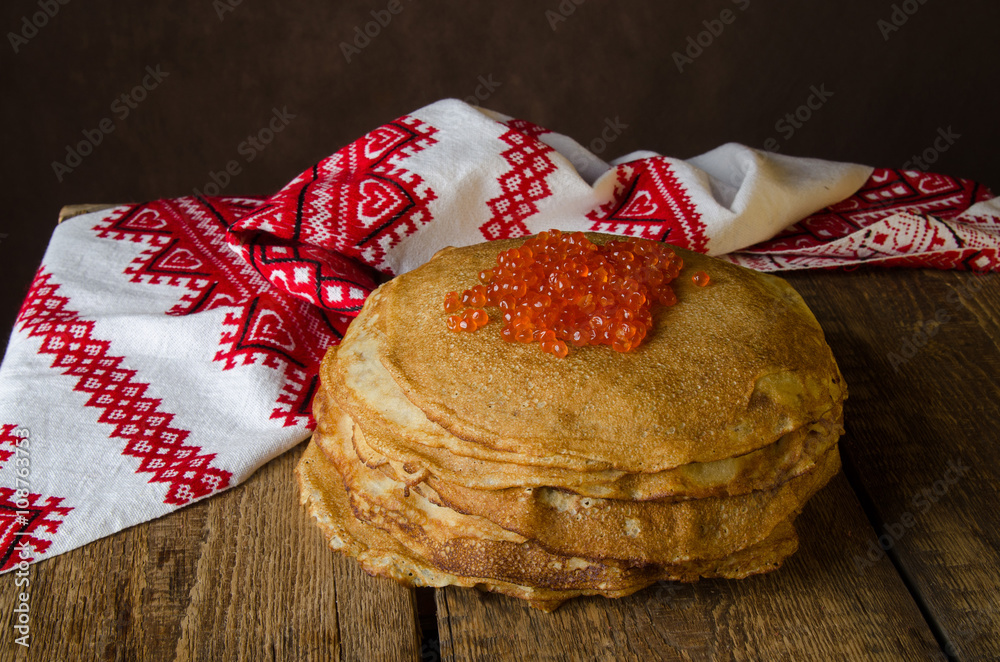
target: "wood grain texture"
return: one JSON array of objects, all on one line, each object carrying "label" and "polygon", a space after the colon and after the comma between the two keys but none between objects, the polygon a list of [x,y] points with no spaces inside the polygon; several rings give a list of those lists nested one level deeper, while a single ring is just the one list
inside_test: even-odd
[{"label": "wood grain texture", "polygon": [[[30,567],[30,649],[21,647],[5,636],[0,644],[0,658],[23,660],[173,660],[173,647],[180,632],[180,619],[193,579],[204,528],[207,503],[200,503],[173,514],[132,528]],[[0,611],[3,615],[3,632],[10,633],[14,592],[5,590],[0,593]],[[10,576],[3,576],[2,581],[14,582]]]},{"label": "wood grain texture", "polygon": [[342,660],[419,660],[421,640],[416,611],[416,604],[413,590],[405,588],[388,579],[371,577],[362,571],[355,561],[337,553],[335,567],[337,594],[337,611],[342,642]]},{"label": "wood grain texture", "polygon": [[1000,659],[1000,410],[1000,275],[922,270],[860,270],[856,272],[789,276],[823,325],[851,392],[844,413],[849,433],[842,444],[844,460],[888,553],[875,543],[858,560],[858,572],[868,572],[866,560],[889,555],[912,586],[949,654],[960,660]]},{"label": "wood grain texture", "polygon": [[[976,660],[1000,659],[1000,457],[997,453],[1000,390],[1000,277],[949,272],[860,270],[852,273],[788,274],[820,320],[850,388],[842,452],[848,472],[818,494],[799,519],[801,549],[778,572],[741,581],[708,581],[695,585],[663,584],[622,600],[575,600],[548,617],[510,599],[451,588],[436,593],[443,659],[645,660],[650,659],[943,659]],[[0,660],[317,660],[420,659],[413,592],[361,573],[355,563],[331,552],[298,501],[292,473],[301,451],[297,449],[272,461],[241,486],[157,520],[131,528],[30,568],[31,649],[13,644],[14,577],[0,595]]]},{"label": "wood grain texture", "polygon": [[96,203],[90,204],[76,204],[64,206],[60,209],[57,222],[61,223],[68,219],[79,215],[111,208],[120,205],[116,204]]},{"label": "wood grain texture", "polygon": [[[302,446],[266,464],[243,485],[154,521],[131,528],[31,567],[31,647],[26,651],[7,636],[0,646],[1,659],[34,660],[269,660],[336,660],[417,659],[420,642],[412,591],[390,582],[366,577],[353,562],[330,550],[299,502],[293,474]],[[13,591],[0,593],[4,632],[11,632]]]},{"label": "wood grain texture", "polygon": [[808,503],[797,523],[801,539],[800,549],[777,572],[737,581],[707,580],[692,585],[663,583],[624,599],[585,598],[569,601],[552,615],[533,610],[520,601],[467,589],[449,588],[438,592],[439,633],[443,660],[533,659],[581,662],[671,660],[927,659],[941,652],[917,608],[890,562],[881,559],[863,578],[856,575],[851,560],[875,536],[842,473]]}]

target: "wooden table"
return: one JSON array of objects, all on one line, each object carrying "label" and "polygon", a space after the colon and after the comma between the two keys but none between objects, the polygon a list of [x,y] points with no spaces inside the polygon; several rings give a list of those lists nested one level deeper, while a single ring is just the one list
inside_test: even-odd
[{"label": "wooden table", "polygon": [[275,459],[242,485],[166,517],[127,530],[32,567],[31,649],[13,645],[14,590],[0,592],[1,658],[21,660],[704,660],[1000,659],[1000,280],[1000,276],[936,271],[861,269],[853,272],[792,273],[785,277],[800,291],[821,322],[850,389],[842,449],[845,470],[809,503],[798,520],[801,549],[777,572],[740,581],[703,581],[695,585],[661,584],[622,600],[577,599],[548,616],[507,598],[466,589],[410,590],[360,572],[354,562],[331,553],[298,502],[293,470],[303,447]]}]

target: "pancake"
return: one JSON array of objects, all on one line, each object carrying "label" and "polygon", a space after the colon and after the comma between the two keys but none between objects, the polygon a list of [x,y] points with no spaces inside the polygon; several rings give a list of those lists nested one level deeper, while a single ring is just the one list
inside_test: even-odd
[{"label": "pancake", "polygon": [[[317,430],[312,444],[321,450],[334,473],[341,478],[348,505],[355,520],[385,532],[405,549],[395,549],[397,555],[411,564],[424,561],[436,570],[457,577],[476,577],[476,584],[489,588],[508,584],[566,592],[570,595],[596,594],[618,596],[665,579],[693,581],[703,576],[740,577],[775,568],[796,546],[794,530],[788,522],[773,535],[737,557],[692,560],[685,563],[667,564],[639,564],[618,560],[593,561],[583,558],[552,554],[535,543],[511,534],[481,518],[459,514],[434,504],[405,486],[365,467],[354,454],[350,439],[351,419],[344,417]],[[377,563],[377,572],[400,580],[401,572],[386,571],[383,563]],[[408,581],[413,569],[406,569]]]},{"label": "pancake", "polygon": [[[623,597],[660,580],[696,581],[703,577],[739,578],[776,569],[798,546],[793,523],[807,500],[841,468],[838,448],[846,389],[820,327],[799,296],[782,280],[679,249],[686,267],[674,285],[677,304],[653,310],[653,325],[644,344],[624,355],[599,346],[574,347],[564,359],[542,352],[538,345],[503,342],[497,321],[469,334],[448,331],[441,303],[445,292],[469,288],[502,250],[521,245],[522,239],[440,251],[428,264],[383,285],[370,296],[340,344],[325,355],[313,408],[318,428],[296,471],[305,504],[334,548],[354,557],[365,571],[416,586],[468,586],[518,597],[547,612],[575,596]],[[702,269],[712,276],[709,287],[693,286],[689,274]],[[596,244],[615,237],[588,234]]]},{"label": "pancake", "polygon": [[814,467],[817,456],[835,443],[842,431],[840,401],[817,422],[790,431],[773,443],[740,456],[705,462],[697,462],[657,472],[632,474],[600,464],[571,457],[538,457],[500,451],[456,437],[432,421],[409,400],[377,359],[379,341],[384,338],[373,323],[379,319],[383,289],[370,296],[360,317],[352,324],[340,347],[327,353],[320,368],[325,397],[330,397],[366,430],[366,439],[373,451],[414,468],[408,473],[419,473],[422,468],[444,479],[479,489],[543,486],[565,487],[587,497],[650,499],[672,496],[698,497],[742,494],[754,490],[771,488]]},{"label": "pancake", "polygon": [[[448,331],[441,306],[442,293],[475,285],[478,271],[494,266],[497,252],[521,245],[523,238],[443,250],[421,268],[402,275],[384,286],[372,325],[381,335],[376,355],[409,400],[453,436],[549,466],[612,468],[632,473],[656,472],[694,462],[707,462],[743,455],[778,441],[784,434],[826,418],[835,418],[843,395],[842,379],[820,327],[797,293],[785,281],[678,248],[687,269],[708,271],[713,285],[701,289],[684,276],[675,281],[678,304],[654,312],[654,329],[643,345],[625,355],[592,346],[576,348],[563,360],[541,352],[535,344],[507,343],[500,339],[500,324],[490,324],[473,334]],[[599,245],[615,237],[590,233],[586,236]]]},{"label": "pancake", "polygon": [[[296,469],[296,476],[301,492],[301,503],[314,518],[331,548],[355,559],[369,575],[386,577],[407,586],[461,586],[496,592],[525,600],[532,606],[546,612],[554,611],[565,600],[580,596],[599,595],[610,598],[624,597],[661,580],[633,575],[632,583],[616,588],[594,589],[556,589],[524,585],[482,577],[463,576],[443,571],[416,557],[407,548],[386,532],[357,519],[352,511],[344,484],[335,468],[313,440],[308,446]],[[797,543],[792,525],[788,523],[762,544],[747,549],[729,558],[710,562],[715,576],[737,578],[770,571],[780,566],[782,560],[796,551]],[[683,579],[694,581],[689,575]]]},{"label": "pancake", "polygon": [[[519,544],[531,539],[550,553],[602,561],[623,561],[632,566],[651,563],[677,564],[697,559],[721,558],[765,539],[783,520],[794,518],[807,498],[839,469],[839,457],[835,449],[825,456],[820,469],[793,480],[778,489],[738,497],[672,501],[629,501],[580,498],[547,488],[484,492],[453,486],[427,475],[425,485],[410,486],[391,470],[377,473],[360,462],[351,439],[361,433],[351,419],[331,406],[322,410],[323,422],[317,429],[316,441],[336,466],[353,498],[379,497],[374,503],[412,522],[418,519],[426,533],[428,526],[444,523],[444,532],[430,536],[446,543],[453,538],[475,538]],[[403,514],[417,502],[424,511],[417,516]],[[394,502],[385,502],[386,495],[395,495]]]},{"label": "pancake", "polygon": [[[769,489],[814,468],[817,458],[836,443],[843,429],[832,421],[824,421],[789,432],[773,444],[739,457],[704,463],[693,463],[672,469],[646,474],[630,474],[615,470],[581,472],[555,467],[528,466],[477,458],[468,458],[412,439],[427,440],[418,430],[407,430],[381,417],[370,415],[364,408],[353,416],[364,430],[362,437],[355,440],[358,452],[363,457],[374,455],[386,458],[401,473],[418,475],[428,473],[447,481],[476,489],[497,490],[515,487],[563,487],[583,496],[640,500],[679,497],[691,498],[742,494],[754,490]],[[394,403],[383,408],[412,407],[409,403]],[[330,397],[325,389],[317,398]],[[374,365],[371,370],[380,371],[380,365]],[[350,352],[346,351],[340,354],[342,360]],[[437,434],[448,435],[440,427]]]},{"label": "pancake", "polygon": [[[437,504],[458,512],[487,519],[510,531],[534,540],[551,552],[598,560],[611,558],[626,559],[633,563],[678,563],[692,559],[720,557],[760,541],[784,520],[794,518],[807,500],[840,470],[839,452],[835,444],[820,457],[816,468],[769,490],[760,490],[736,496],[692,499],[627,500],[594,498],[551,487],[532,487],[485,491],[450,483],[427,473],[415,485],[389,463],[380,465],[384,473]],[[365,436],[358,426],[354,426],[354,439]]]}]

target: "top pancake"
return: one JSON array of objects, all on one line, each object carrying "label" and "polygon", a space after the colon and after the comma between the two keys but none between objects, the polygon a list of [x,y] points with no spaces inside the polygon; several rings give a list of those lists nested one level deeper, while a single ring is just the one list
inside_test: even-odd
[{"label": "top pancake", "polygon": [[[654,309],[654,327],[644,344],[624,355],[602,346],[573,348],[564,360],[542,352],[537,344],[508,343],[499,338],[502,321],[496,320],[473,334],[448,331],[441,302],[446,291],[461,291],[476,284],[478,271],[494,266],[497,252],[521,245],[523,238],[442,250],[427,264],[384,285],[376,306],[367,306],[362,315],[373,315],[372,326],[379,331],[378,358],[408,399],[451,434],[495,450],[538,457],[572,456],[584,462],[635,473],[660,471],[693,462],[708,462],[744,454],[772,443],[786,433],[824,418],[839,417],[844,394],[843,381],[817,322],[796,292],[783,280],[678,248],[686,266],[673,286],[679,301],[674,307]],[[689,277],[701,269],[711,276],[711,285],[699,289]],[[599,245],[616,238],[609,235],[587,234]]]}]

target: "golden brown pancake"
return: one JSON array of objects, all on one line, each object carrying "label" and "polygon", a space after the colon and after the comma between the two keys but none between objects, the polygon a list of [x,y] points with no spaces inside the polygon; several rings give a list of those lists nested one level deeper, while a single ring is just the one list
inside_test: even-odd
[{"label": "golden brown pancake", "polygon": [[[344,485],[338,473],[315,442],[310,442],[295,472],[301,489],[301,502],[314,517],[332,549],[354,557],[367,573],[386,577],[408,586],[463,586],[498,592],[528,601],[534,607],[550,613],[567,599],[587,595],[601,595],[612,598],[627,596],[657,581],[639,576],[631,584],[619,589],[599,589],[563,590],[521,585],[479,577],[467,577],[448,573],[412,556],[411,552],[388,533],[358,520],[353,514]],[[781,560],[794,553],[797,543],[792,525],[788,523],[763,544],[744,550],[730,558],[712,562],[717,577],[738,578],[770,571],[780,566]]]},{"label": "golden brown pancake", "polygon": [[[724,558],[699,560],[685,563],[636,565],[613,561],[595,562],[584,559],[550,554],[536,544],[474,537],[464,516],[440,515],[441,510],[413,493],[403,498],[401,485],[396,489],[368,485],[366,490],[347,490],[336,464],[322,451],[324,447],[341,460],[347,459],[336,451],[350,449],[350,443],[338,445],[334,435],[317,432],[297,470],[304,501],[325,532],[332,547],[357,558],[366,571],[415,585],[447,585],[476,586],[539,602],[538,607],[552,609],[566,598],[582,595],[624,596],[661,580],[695,581],[700,577],[738,578],[775,569],[798,545],[791,522],[784,522],[763,542]],[[352,483],[363,465],[346,463],[339,466],[350,473]]]},{"label": "golden brown pancake", "polygon": [[[474,286],[478,272],[493,265],[498,252],[521,244],[521,239],[440,251],[429,263],[382,286],[370,296],[341,343],[324,357],[314,409],[318,429],[297,470],[303,500],[334,547],[355,558],[366,571],[412,585],[471,586],[512,595],[548,612],[564,600],[578,595],[624,596],[663,579],[695,581],[700,577],[738,578],[775,569],[798,546],[793,523],[805,502],[837,472],[845,386],[816,320],[796,293],[782,280],[678,249],[686,264],[674,286],[679,303],[654,312],[654,326],[645,343],[626,355],[596,346],[573,348],[564,360],[542,352],[537,344],[504,343],[497,320],[473,334],[448,331],[441,303],[444,293]],[[702,289],[690,283],[690,272],[708,271],[712,284]],[[588,234],[596,244],[614,237]]]},{"label": "golden brown pancake", "polygon": [[[385,458],[400,474],[419,475],[426,473],[450,482],[476,489],[498,490],[516,487],[563,487],[583,496],[619,499],[645,500],[672,497],[696,497],[735,495],[761,489],[769,489],[813,469],[818,458],[836,443],[842,430],[834,421],[824,421],[789,432],[775,443],[742,456],[705,463],[693,463],[654,473],[631,474],[616,470],[576,471],[555,467],[531,466],[458,455],[446,449],[419,443],[427,439],[418,429],[401,427],[373,413],[370,406],[354,406],[354,418],[365,432],[354,440],[362,459],[372,455]],[[437,427],[437,434],[447,437],[448,432],[423,418],[423,425]],[[341,365],[351,359],[351,353],[345,350],[338,355]],[[392,404],[394,408],[414,408],[406,400]],[[330,397],[330,389],[324,389],[317,396],[317,401]],[[363,397],[362,393],[354,392],[354,402]],[[350,397],[347,406],[336,403],[343,409],[352,408]],[[380,365],[371,365],[372,371],[381,371]]]},{"label": "golden brown pancake", "polygon": [[[395,503],[378,502],[384,508],[400,514],[412,503],[419,503],[435,515],[421,518],[424,530],[436,519],[444,521],[444,531],[435,537],[439,540],[482,538],[511,543],[536,542],[548,552],[599,561],[623,561],[632,566],[652,563],[677,564],[699,559],[721,558],[765,539],[781,522],[795,517],[806,499],[839,469],[839,456],[835,448],[825,454],[818,469],[774,489],[736,497],[684,500],[630,501],[586,498],[547,488],[489,491],[471,490],[426,476],[424,484],[410,486],[386,464],[380,466],[389,470],[377,473],[360,461],[352,440],[362,433],[349,417],[328,405],[322,410],[323,422],[317,429],[316,441],[338,469],[351,495],[365,500],[374,493],[381,497],[395,493]],[[411,522],[417,518],[402,516]]]},{"label": "golden brown pancake", "polygon": [[675,495],[694,497],[739,494],[758,489],[768,489],[813,468],[817,456],[829,448],[842,433],[840,403],[817,422],[790,431],[771,444],[738,457],[691,463],[663,471],[634,474],[570,457],[538,457],[500,451],[455,437],[428,419],[421,410],[409,402],[376,357],[381,336],[372,323],[380,317],[381,290],[370,297],[361,316],[352,325],[340,348],[327,353],[320,370],[325,393],[365,429],[367,440],[372,449],[394,461],[414,467],[412,474],[423,468],[444,479],[480,489],[540,486],[565,487],[585,496],[612,498],[650,499]]},{"label": "golden brown pancake", "polygon": [[[679,563],[693,559],[721,557],[763,540],[782,522],[795,517],[809,498],[840,470],[839,450],[834,446],[823,454],[815,469],[773,488],[730,497],[713,497],[681,500],[669,499],[639,501],[588,497],[557,488],[514,488],[492,491],[476,490],[444,481],[428,473],[412,490],[434,503],[458,512],[487,519],[510,531],[535,541],[550,552],[594,559],[625,559],[635,563]],[[383,473],[403,484],[407,481],[388,465]],[[355,427],[355,439],[360,431]]]},{"label": "golden brown pancake", "polygon": [[[384,285],[373,327],[383,335],[377,344],[378,358],[409,400],[454,436],[501,451],[564,463],[570,457],[588,467],[617,469],[633,473],[661,471],[693,462],[707,462],[742,455],[773,443],[788,432],[835,414],[843,397],[842,379],[816,320],[795,291],[782,280],[681,249],[676,251],[685,260],[685,275],[701,269],[711,275],[710,287],[696,287],[684,274],[674,282],[678,304],[654,312],[654,331],[636,350],[622,355],[599,346],[574,348],[564,360],[542,353],[536,344],[505,343],[499,336],[501,324],[492,323],[474,333],[449,332],[441,304],[443,293],[476,285],[478,271],[494,266],[497,253],[524,243],[520,238],[440,251],[429,263]],[[590,233],[586,236],[599,245],[614,237]]]}]

